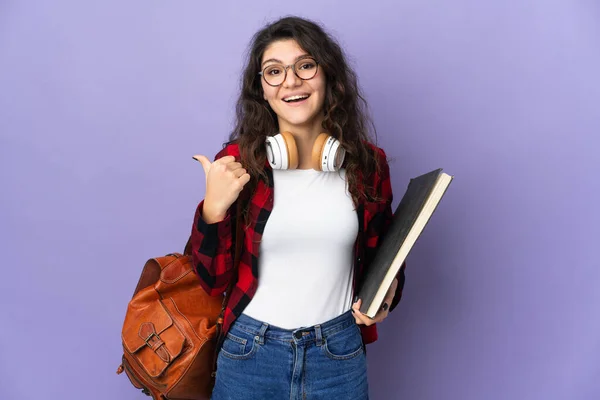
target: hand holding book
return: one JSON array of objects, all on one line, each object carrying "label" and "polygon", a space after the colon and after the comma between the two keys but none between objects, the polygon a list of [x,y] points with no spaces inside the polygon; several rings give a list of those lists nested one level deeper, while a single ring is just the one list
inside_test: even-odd
[{"label": "hand holding book", "polygon": [[389,307],[394,297],[398,284],[398,279],[395,277],[392,283],[385,296],[383,304],[380,308],[376,315],[372,318],[367,315],[360,312],[360,308],[362,303],[362,299],[358,299],[352,306],[352,310],[356,323],[360,325],[363,324],[367,326],[382,322],[389,314]]},{"label": "hand holding book", "polygon": [[[362,315],[375,319],[381,314],[381,309],[388,300],[392,287],[392,283],[397,281],[396,277],[410,251],[424,229],[452,181],[454,177],[442,172],[441,168],[411,179],[407,189],[394,213],[392,222],[372,262],[367,267],[361,288],[358,296],[361,300],[358,307]],[[356,302],[353,307],[355,310]]]}]

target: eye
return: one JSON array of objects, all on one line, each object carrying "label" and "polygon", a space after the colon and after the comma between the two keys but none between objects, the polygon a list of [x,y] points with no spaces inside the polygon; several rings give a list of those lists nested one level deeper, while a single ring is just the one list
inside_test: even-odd
[{"label": "eye", "polygon": [[308,70],[312,69],[316,67],[316,63],[313,61],[301,61],[299,67],[299,69]]},{"label": "eye", "polygon": [[275,66],[270,66],[265,69],[265,74],[268,75],[272,76],[276,76],[283,73],[283,67],[274,65]]}]

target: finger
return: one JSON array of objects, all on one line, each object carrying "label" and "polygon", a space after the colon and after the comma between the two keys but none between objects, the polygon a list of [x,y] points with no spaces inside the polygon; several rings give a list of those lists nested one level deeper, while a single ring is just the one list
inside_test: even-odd
[{"label": "finger", "polygon": [[231,162],[226,164],[227,168],[231,171],[234,171],[238,169],[242,168],[242,164],[238,162]]},{"label": "finger", "polygon": [[393,301],[394,297],[394,294],[387,295],[383,302],[381,308],[384,310],[388,310],[391,305]]},{"label": "finger", "polygon": [[215,163],[221,164],[225,165],[236,161],[234,156],[225,156],[216,160]]},{"label": "finger", "polygon": [[247,173],[246,169],[242,168],[240,168],[235,170],[234,169],[233,173],[236,178],[240,178],[243,175]]},{"label": "finger", "polygon": [[358,324],[362,324],[368,326],[369,326],[375,323],[375,321],[367,316],[359,312],[355,312],[354,314],[355,320],[356,320]]},{"label": "finger", "polygon": [[206,176],[208,176],[208,171],[210,170],[211,164],[210,160],[206,157],[202,155],[194,155],[193,157],[196,161],[200,162],[204,170]]},{"label": "finger", "polygon": [[390,305],[392,301],[392,299],[386,299],[382,304],[380,311],[390,312],[389,311]]},{"label": "finger", "polygon": [[362,324],[362,321],[358,318],[358,314],[360,313],[357,306],[357,302],[356,302],[352,304],[351,309],[353,316],[357,324]]},{"label": "finger", "polygon": [[397,284],[393,285],[392,286],[392,287],[388,292],[381,307],[384,311],[389,309],[394,299],[395,295],[395,291]]},{"label": "finger", "polygon": [[385,311],[390,307],[395,296],[396,290],[398,285],[398,281],[396,277],[392,283],[386,294],[386,296],[383,303],[382,304],[381,309]]},{"label": "finger", "polygon": [[360,307],[362,303],[361,299],[358,300],[358,301],[354,303],[352,307],[353,313],[354,316],[357,323],[358,324],[371,325],[373,324],[373,320],[366,315],[360,312]]},{"label": "finger", "polygon": [[374,323],[380,323],[388,316],[389,312],[389,311],[380,310],[375,316],[373,319]]},{"label": "finger", "polygon": [[246,173],[245,173],[239,177],[239,182],[242,186],[242,187],[246,185],[250,180],[251,179],[250,174]]},{"label": "finger", "polygon": [[375,315],[373,319],[378,323],[383,321],[388,316],[389,312],[389,307],[391,303],[391,299],[386,299],[382,304],[382,305],[376,315]]},{"label": "finger", "polygon": [[386,293],[386,299],[387,299],[391,296],[393,299],[393,295],[394,297],[398,285],[398,281],[395,277],[391,284]]},{"label": "finger", "polygon": [[354,304],[352,307],[353,318],[354,317],[356,324],[361,325],[365,324],[364,323],[360,317],[359,318],[360,313],[356,308]]}]

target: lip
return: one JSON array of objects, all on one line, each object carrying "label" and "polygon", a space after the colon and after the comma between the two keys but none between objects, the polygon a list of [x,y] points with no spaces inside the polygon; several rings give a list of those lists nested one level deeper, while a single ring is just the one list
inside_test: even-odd
[{"label": "lip", "polygon": [[309,98],[306,98],[306,99],[290,103],[286,102],[282,100],[282,101],[286,106],[291,107],[297,107],[301,106],[307,102]]},{"label": "lip", "polygon": [[[290,106],[298,105],[302,104],[309,99],[311,95],[310,93],[302,92],[295,92],[293,93],[287,94],[281,98],[281,101]],[[309,96],[303,100],[291,103],[286,102],[284,99],[288,98],[294,96]]]}]

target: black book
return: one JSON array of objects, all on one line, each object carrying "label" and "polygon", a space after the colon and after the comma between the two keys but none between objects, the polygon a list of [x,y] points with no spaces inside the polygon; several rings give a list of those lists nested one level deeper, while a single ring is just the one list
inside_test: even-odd
[{"label": "black book", "polygon": [[382,305],[385,296],[400,268],[440,202],[451,182],[454,178],[438,169],[409,180],[408,188],[395,211],[392,222],[372,262],[365,273],[363,284],[358,295],[362,302],[360,312],[373,318]]}]

